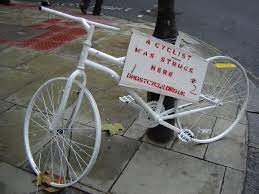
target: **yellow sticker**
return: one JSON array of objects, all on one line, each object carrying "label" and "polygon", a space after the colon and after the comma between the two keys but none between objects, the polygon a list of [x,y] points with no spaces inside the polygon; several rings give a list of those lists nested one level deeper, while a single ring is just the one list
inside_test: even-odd
[{"label": "yellow sticker", "polygon": [[232,63],[217,63],[215,64],[216,68],[223,69],[232,68],[236,68],[236,65]]}]

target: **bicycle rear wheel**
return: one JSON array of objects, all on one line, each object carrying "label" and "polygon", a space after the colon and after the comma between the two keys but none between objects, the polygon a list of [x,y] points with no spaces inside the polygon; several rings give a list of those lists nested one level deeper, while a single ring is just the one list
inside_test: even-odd
[{"label": "bicycle rear wheel", "polygon": [[[52,122],[60,103],[66,83],[68,79],[63,77],[59,77],[47,81],[39,88],[33,96],[28,107],[26,114],[24,126],[24,138],[26,153],[32,168],[37,175],[47,177],[51,186],[58,187],[64,187],[72,185],[85,175],[89,173],[95,162],[99,151],[101,140],[101,124],[99,112],[95,101],[91,94],[82,84],[77,81],[73,82],[72,86],[65,109],[54,128]],[[80,92],[83,96],[79,101]],[[80,106],[77,106],[78,100]]]},{"label": "bicycle rear wheel", "polygon": [[[195,113],[182,117],[177,118],[178,128],[191,130],[195,136],[191,140],[197,143],[209,143],[220,139],[230,132],[240,120],[244,114],[247,105],[249,93],[249,81],[245,71],[239,62],[229,57],[221,56],[217,56],[207,59],[209,62],[208,68],[203,87],[201,92],[203,96],[200,99],[198,103],[189,103],[179,100],[177,107],[177,113],[216,105],[213,108]],[[216,122],[219,122],[224,121],[220,127],[215,127]]]}]

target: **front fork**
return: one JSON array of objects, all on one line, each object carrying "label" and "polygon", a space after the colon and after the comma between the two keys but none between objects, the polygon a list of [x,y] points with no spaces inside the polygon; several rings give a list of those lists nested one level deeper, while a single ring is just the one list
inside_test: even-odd
[{"label": "front fork", "polygon": [[[61,119],[62,114],[64,111],[65,110],[68,99],[71,92],[72,85],[74,81],[78,77],[82,78],[81,83],[84,87],[86,84],[86,75],[84,71],[85,70],[78,69],[72,73],[69,77],[65,86],[65,88],[56,114],[54,114],[54,117],[52,122],[50,126],[50,129],[53,130],[58,128],[60,119]],[[72,127],[73,121],[78,112],[81,105],[82,99],[84,94],[84,90],[80,90],[77,100],[76,105],[72,113],[69,124],[67,127],[69,129]]]},{"label": "front fork", "polygon": [[[94,25],[91,25],[89,31],[86,36],[87,36],[87,40],[84,43],[82,51],[80,57],[79,63],[76,70],[70,75],[66,84],[62,98],[56,114],[55,113],[53,121],[51,124],[51,129],[56,129],[58,126],[58,122],[60,119],[66,107],[67,101],[69,96],[71,92],[71,88],[74,80],[76,80],[77,76],[82,78],[81,82],[84,87],[86,84],[86,75],[84,71],[85,67],[84,63],[88,56],[88,51],[91,46],[91,41],[95,27]],[[76,106],[73,111],[69,122],[68,129],[72,128],[73,121],[79,110],[82,100],[84,94],[84,90],[80,90],[78,97]]]}]

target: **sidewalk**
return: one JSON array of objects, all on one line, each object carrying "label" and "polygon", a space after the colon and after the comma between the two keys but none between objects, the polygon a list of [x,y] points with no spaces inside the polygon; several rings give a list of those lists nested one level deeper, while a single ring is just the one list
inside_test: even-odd
[{"label": "sidewalk", "polygon": [[[126,128],[117,135],[112,136],[102,135],[102,141],[100,153],[93,169],[89,176],[85,177],[71,188],[64,189],[61,193],[84,193],[99,194],[103,193],[130,194],[145,194],[198,193],[233,194],[242,193],[246,168],[247,132],[247,118],[243,118],[232,133],[232,137],[228,136],[222,140],[208,145],[202,145],[184,144],[175,139],[166,144],[157,144],[148,139],[145,135],[145,131],[137,117],[137,110],[119,102],[118,97],[125,95],[109,78],[93,70],[89,70],[88,87],[97,102],[103,123],[120,123]],[[0,6],[0,81],[1,85],[0,92],[0,137],[1,141],[0,190],[2,194],[17,193],[36,193],[37,189],[32,181],[34,177],[26,160],[23,142],[23,124],[26,108],[33,93],[42,83],[52,77],[68,75],[74,68],[80,53],[84,32],[77,24],[39,12],[36,5],[30,4],[18,4],[11,6]],[[132,28],[151,34],[154,28],[154,24],[148,23],[136,23],[106,16],[100,17],[95,17],[88,15],[89,19],[115,26],[120,28],[121,32],[113,32],[96,29],[94,36],[93,47],[118,57],[125,56]],[[201,42],[200,55],[206,57],[216,55],[219,51]],[[63,7],[62,9],[70,14],[82,16],[77,9]],[[216,126],[220,127],[219,123],[224,124],[225,120],[221,119]],[[258,143],[254,142],[252,149],[257,149]],[[252,126],[255,130],[257,116]],[[121,72],[120,68],[114,68],[117,72]]]}]

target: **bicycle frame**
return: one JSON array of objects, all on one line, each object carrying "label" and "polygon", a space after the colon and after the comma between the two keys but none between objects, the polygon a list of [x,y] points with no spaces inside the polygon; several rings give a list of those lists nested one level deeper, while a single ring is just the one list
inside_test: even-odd
[{"label": "bicycle frame", "polygon": [[[47,81],[39,87],[32,97],[28,106],[25,117],[24,126],[24,138],[25,150],[30,164],[34,172],[39,176],[44,175],[48,176],[50,180],[48,184],[55,187],[64,187],[69,186],[79,181],[84,175],[88,175],[96,161],[99,152],[102,137],[100,113],[95,100],[90,91],[86,88],[87,84],[87,72],[84,67],[89,67],[108,75],[119,85],[122,77],[112,69],[102,64],[88,59],[89,54],[120,67],[124,67],[126,57],[117,58],[113,56],[90,47],[95,27],[99,27],[112,30],[119,30],[117,28],[83,19],[85,18],[76,17],[43,7],[40,7],[41,10],[76,21],[82,24],[87,33],[76,69],[71,73],[69,77],[56,77]],[[129,95],[120,99],[143,109],[144,113],[141,112],[139,119],[143,116],[142,123],[147,123],[147,127],[152,127],[160,124],[178,133],[177,136],[182,142],[209,143],[220,139],[230,132],[238,123],[244,114],[247,105],[249,94],[249,82],[245,70],[240,63],[230,57],[222,56],[216,56],[206,59],[210,67],[202,88],[203,94],[199,94],[199,101],[196,103],[187,102],[182,105],[167,110],[162,106],[166,95],[160,95],[158,101],[153,101],[146,103],[137,92],[138,90],[134,88],[130,88],[124,85],[122,87]],[[191,118],[187,118],[186,120],[176,119],[179,129],[167,120],[186,116],[191,114]],[[179,36],[177,40],[182,40]],[[206,110],[211,110],[208,112],[203,112]],[[215,110],[211,111],[212,108],[216,108]],[[195,64],[199,65],[199,61]],[[180,104],[183,100],[179,100]],[[230,106],[226,106],[229,102]]]},{"label": "bicycle frame", "polygon": [[[66,104],[71,90],[72,82],[79,77],[83,78],[82,79],[82,84],[86,87],[86,80],[85,65],[107,74],[118,84],[120,80],[120,76],[112,69],[88,59],[88,55],[91,54],[99,58],[112,63],[120,67],[124,66],[125,57],[117,58],[108,54],[95,49],[91,47],[91,42],[92,38],[95,28],[95,26],[107,29],[114,30],[118,30],[118,28],[113,27],[98,23],[87,20],[83,18],[73,16],[44,7],[40,7],[40,9],[49,13],[73,20],[81,23],[87,32],[86,39],[83,45],[80,57],[79,62],[76,69],[69,77],[64,90],[61,101],[54,119],[51,125],[51,128],[55,128],[57,122],[60,118],[62,113],[66,107]],[[186,111],[180,113],[176,113],[176,108],[174,108],[161,112],[165,95],[160,95],[157,105],[157,109],[155,111],[136,93],[134,89],[121,86],[128,94],[132,96],[136,103],[140,105],[157,123],[177,132],[179,134],[182,130],[172,125],[165,121],[166,120],[184,116],[199,112],[213,108],[221,104],[216,100],[209,99],[214,105],[209,106]],[[77,113],[81,104],[83,94],[84,93],[80,92],[76,107],[71,119],[73,124],[74,117]],[[187,103],[187,104],[177,107],[177,109],[181,109],[188,106],[192,105],[194,103]],[[201,100],[208,100],[206,96],[201,95]],[[71,129],[71,126],[67,127]],[[207,60],[210,61],[210,59]]]}]

